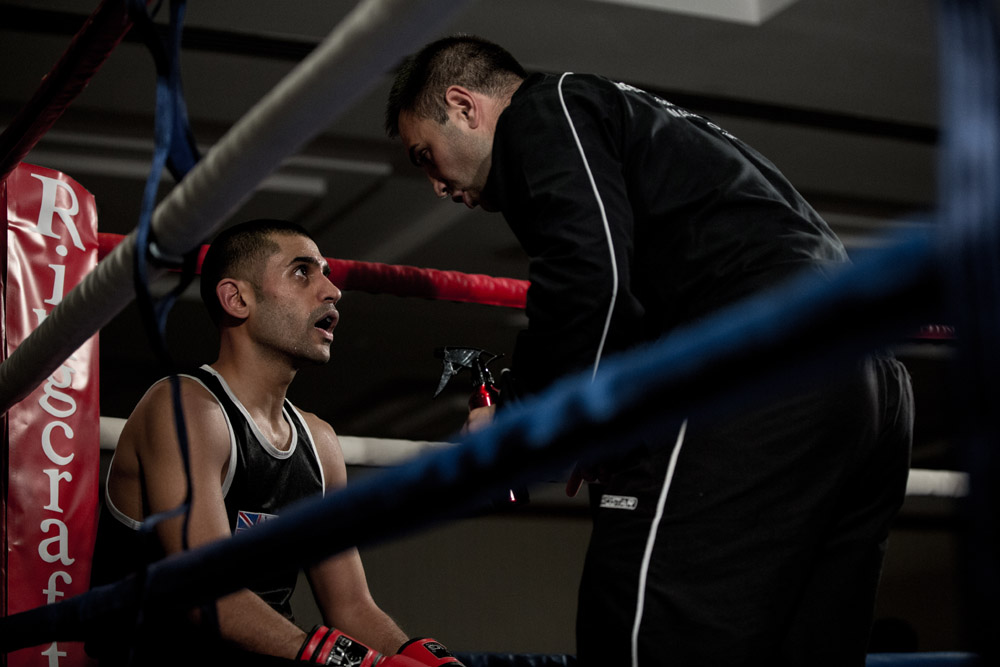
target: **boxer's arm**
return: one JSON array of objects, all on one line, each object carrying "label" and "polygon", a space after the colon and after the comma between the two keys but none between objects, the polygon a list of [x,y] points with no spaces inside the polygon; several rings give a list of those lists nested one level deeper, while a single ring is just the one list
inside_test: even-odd
[{"label": "boxer's arm", "polygon": [[[187,547],[192,548],[231,536],[222,493],[222,484],[230,454],[229,434],[219,405],[200,385],[182,379],[182,402],[189,442],[190,466],[193,502],[188,523]],[[148,393],[133,416],[137,421],[135,448],[143,474],[145,500],[149,515],[169,510],[184,502],[187,482],[175,430],[169,384],[161,383]],[[220,632],[224,638],[250,651],[294,659],[305,637],[304,632],[272,609],[258,596],[245,589],[219,599],[217,606]],[[168,555],[183,549],[183,519],[179,516],[161,522],[156,529],[157,536]]]},{"label": "boxer's arm", "polygon": [[369,591],[360,557],[354,548],[325,560],[307,572],[318,605],[322,613],[325,624],[339,629],[386,655],[394,654],[408,638],[390,617],[376,605]]},{"label": "boxer's arm", "polygon": [[[326,625],[336,628],[384,654],[392,655],[408,638],[391,618],[379,608],[370,593],[361,559],[356,549],[352,548],[331,557],[311,568],[307,572],[314,595]],[[328,492],[333,492],[346,485],[346,468],[338,439],[332,427],[312,414],[304,413],[315,443],[323,468]]]}]

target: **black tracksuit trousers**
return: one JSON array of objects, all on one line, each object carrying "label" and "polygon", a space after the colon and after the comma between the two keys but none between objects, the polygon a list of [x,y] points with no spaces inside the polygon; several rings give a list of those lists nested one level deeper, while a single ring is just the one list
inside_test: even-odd
[{"label": "black tracksuit trousers", "polygon": [[[617,470],[606,484],[591,486],[595,523],[580,589],[577,629],[578,657],[584,666],[672,665],[695,667],[863,665],[876,594],[890,523],[904,499],[912,436],[912,392],[907,370],[892,357],[878,356],[863,361],[846,379],[815,381],[750,413],[702,422],[692,419],[664,437],[658,448]],[[670,459],[676,445],[680,447],[669,482]]]}]

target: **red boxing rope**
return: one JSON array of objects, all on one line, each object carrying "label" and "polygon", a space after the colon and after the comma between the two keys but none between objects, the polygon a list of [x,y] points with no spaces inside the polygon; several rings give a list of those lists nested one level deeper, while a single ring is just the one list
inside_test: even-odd
[{"label": "red boxing rope", "polygon": [[[415,297],[525,309],[528,281],[477,274],[350,260],[327,258],[331,271],[329,279],[341,289],[408,297]],[[910,339],[947,343],[955,338],[954,326],[934,324],[922,326]],[[99,238],[99,259],[103,259],[124,237],[116,234],[100,233]],[[196,269],[199,273],[208,245],[200,247]]]},{"label": "red boxing rope", "polygon": [[329,259],[331,270],[330,278],[341,289],[446,300],[525,309],[528,281],[483,275],[405,266],[347,260]]},{"label": "red boxing rope", "polygon": [[[441,270],[350,260],[327,258],[331,271],[329,279],[341,289],[408,297],[417,297],[516,308],[525,308],[528,281]],[[99,258],[103,259],[124,237],[116,234],[100,233],[99,238]],[[199,252],[197,266],[198,273],[208,247],[203,245]]]},{"label": "red boxing rope", "polygon": [[946,341],[953,340],[956,336],[954,327],[949,325],[923,325],[914,337],[921,339],[935,341]]},{"label": "red boxing rope", "polygon": [[84,88],[132,26],[123,0],[104,0],[89,18],[74,38],[60,59],[43,80],[33,96],[20,111],[0,137],[0,181],[6,178],[53,125]]}]

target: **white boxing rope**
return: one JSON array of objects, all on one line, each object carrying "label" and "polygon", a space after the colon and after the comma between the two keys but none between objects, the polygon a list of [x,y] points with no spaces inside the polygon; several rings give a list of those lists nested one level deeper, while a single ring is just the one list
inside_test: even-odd
[{"label": "white boxing rope", "polygon": [[347,436],[340,435],[339,439],[346,464],[354,466],[390,466],[402,464],[429,451],[446,447],[453,447],[454,443],[426,441],[415,441],[399,439]]},{"label": "white boxing rope", "polygon": [[[233,126],[154,210],[151,229],[161,251],[170,256],[184,255],[212,236],[227,216],[241,204],[267,175],[379,82],[406,55],[419,48],[436,29],[466,4],[467,0],[361,0],[319,46]],[[134,232],[110,253],[43,321],[40,325],[0,366],[0,414],[25,397],[78,348],[131,302]]]},{"label": "white boxing rope", "polygon": [[[399,465],[432,450],[454,446],[454,443],[383,438],[348,436],[338,435],[346,464],[350,466],[388,466]],[[101,416],[100,421],[100,449],[105,450],[114,450],[126,420],[121,418],[107,417]]]},{"label": "white boxing rope", "polygon": [[911,469],[907,483],[907,495],[911,496],[959,498],[968,495],[968,474],[963,472],[939,470]]},{"label": "white boxing rope", "polygon": [[[346,464],[350,466],[389,466],[402,464],[431,450],[454,446],[455,443],[338,435]],[[944,470],[910,469],[906,492],[907,497],[927,497],[960,498],[968,494],[968,474],[961,472]],[[114,450],[126,419],[101,416],[100,421],[100,446],[102,450]]]}]

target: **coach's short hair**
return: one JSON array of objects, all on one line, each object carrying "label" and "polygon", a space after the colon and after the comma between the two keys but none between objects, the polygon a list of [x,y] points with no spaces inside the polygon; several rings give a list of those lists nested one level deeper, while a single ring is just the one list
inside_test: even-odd
[{"label": "coach's short hair", "polygon": [[520,63],[507,51],[493,42],[471,35],[455,35],[435,41],[407,58],[397,71],[386,107],[385,128],[388,137],[395,138],[399,133],[399,116],[402,111],[412,112],[421,118],[430,118],[442,124],[447,120],[444,93],[450,85],[461,85],[471,90],[499,98],[528,76]]}]

